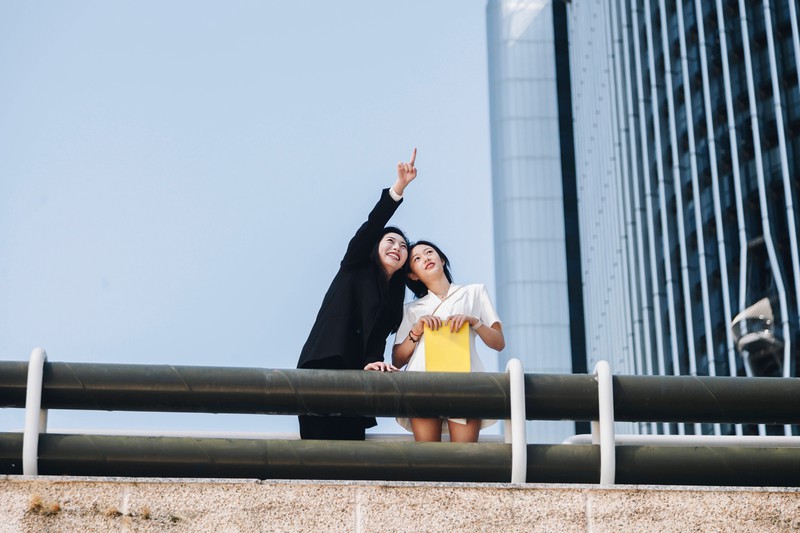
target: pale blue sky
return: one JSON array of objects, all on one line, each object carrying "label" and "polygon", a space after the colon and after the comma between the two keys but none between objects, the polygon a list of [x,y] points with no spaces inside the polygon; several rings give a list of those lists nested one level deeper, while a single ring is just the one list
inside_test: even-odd
[{"label": "pale blue sky", "polygon": [[[484,282],[494,295],[485,13],[485,0],[331,1],[115,1],[7,1],[0,3],[0,293],[0,360],[26,360],[34,346],[46,348],[50,361],[129,363],[292,368],[349,239],[385,187],[393,184],[396,164],[418,146],[418,175],[393,221],[412,237],[434,240],[449,254],[457,282]],[[72,413],[50,413],[50,429],[81,427],[213,430],[296,431],[295,418],[172,414]],[[22,410],[0,410],[0,431],[22,427]],[[379,426],[380,432],[402,430],[388,419]],[[495,357],[484,348],[483,360],[494,371]]]}]

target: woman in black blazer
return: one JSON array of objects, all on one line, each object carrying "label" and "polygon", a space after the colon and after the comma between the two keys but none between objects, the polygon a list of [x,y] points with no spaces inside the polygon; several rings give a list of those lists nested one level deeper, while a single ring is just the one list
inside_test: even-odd
[{"label": "woman in black blazer", "polygon": [[[387,336],[397,330],[401,320],[405,286],[401,270],[408,257],[408,242],[401,230],[386,224],[402,201],[402,196],[406,187],[417,175],[415,166],[416,148],[409,163],[398,163],[398,176],[394,186],[382,191],[381,197],[350,242],[339,269],[323,299],[322,304],[308,338],[303,347],[297,367],[308,369],[338,369],[394,371],[398,368],[382,361]],[[333,417],[300,415],[299,420],[301,439],[361,440],[365,439],[365,429],[376,425],[375,418],[337,416]]]}]

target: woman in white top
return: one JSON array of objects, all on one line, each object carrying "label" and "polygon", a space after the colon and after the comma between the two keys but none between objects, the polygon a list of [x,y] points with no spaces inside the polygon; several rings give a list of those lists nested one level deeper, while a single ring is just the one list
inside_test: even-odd
[{"label": "woman in white top", "polygon": [[[501,322],[494,309],[484,286],[478,284],[462,286],[453,284],[446,255],[433,242],[419,241],[409,248],[409,259],[406,265],[408,279],[406,283],[417,299],[404,305],[402,324],[398,328],[392,354],[393,364],[398,368],[406,366],[406,370],[425,371],[425,348],[424,325],[434,330],[445,326],[456,332],[463,327],[470,327],[469,335],[471,371],[484,371],[476,350],[475,336],[480,337],[486,346],[499,352],[505,345]],[[414,418],[410,419],[398,419],[399,423],[413,432],[416,441],[441,441],[442,432],[449,432],[451,442],[476,442],[482,425],[481,419]],[[484,427],[494,422],[486,421]]]}]

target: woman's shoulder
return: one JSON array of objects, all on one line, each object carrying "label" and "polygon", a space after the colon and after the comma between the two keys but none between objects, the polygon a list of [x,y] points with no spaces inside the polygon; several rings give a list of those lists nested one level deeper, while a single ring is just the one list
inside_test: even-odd
[{"label": "woman's shoulder", "polygon": [[420,298],[417,298],[405,303],[404,306],[404,310],[413,310],[418,308],[422,308],[426,307],[429,303],[430,297],[430,293]]},{"label": "woman's shoulder", "polygon": [[463,292],[464,296],[474,301],[491,301],[491,298],[487,289],[485,285],[481,283],[477,283],[473,284],[463,285]]},{"label": "woman's shoulder", "polygon": [[467,284],[462,286],[464,290],[474,293],[479,293],[486,290],[485,285],[486,284],[478,283],[475,283],[471,284]]}]

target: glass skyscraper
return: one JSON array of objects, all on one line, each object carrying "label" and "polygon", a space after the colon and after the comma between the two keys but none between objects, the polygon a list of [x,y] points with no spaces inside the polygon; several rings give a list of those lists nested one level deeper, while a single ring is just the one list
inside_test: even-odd
[{"label": "glass skyscraper", "polygon": [[[571,333],[570,294],[567,254],[568,232],[577,228],[564,218],[564,198],[570,194],[565,188],[562,170],[562,152],[558,89],[558,66],[554,52],[557,34],[554,30],[553,11],[546,2],[528,2],[490,1],[487,8],[494,219],[498,311],[503,320],[507,345],[501,357],[522,359],[526,372],[573,373],[572,352],[574,348]],[[574,424],[560,421],[528,422],[531,438],[548,441],[559,441],[575,433]]]},{"label": "glass skyscraper", "polygon": [[[493,0],[488,3],[490,80],[497,250],[497,297],[512,340],[516,323],[505,318],[526,305],[534,309],[527,327],[547,327],[547,319],[537,323],[536,312],[567,306],[573,345],[549,351],[530,341],[509,342],[509,356],[522,356],[528,372],[551,371],[538,359],[552,357],[561,365],[571,362],[573,371],[590,371],[597,360],[607,359],[616,373],[730,376],[797,376],[800,304],[800,259],[798,255],[797,200],[800,189],[800,96],[797,59],[800,55],[796,0],[574,0],[567,2]],[[577,228],[563,240],[562,249],[546,257],[547,267],[540,271],[537,262],[506,247],[507,207],[529,194],[519,183],[541,192],[540,182],[557,166],[563,191],[574,190],[574,203],[564,194],[563,209],[541,227],[539,206],[529,202],[514,229],[524,239],[574,224]],[[552,139],[560,144],[518,175],[506,170],[510,152],[518,150],[507,138],[506,117],[528,116],[532,105],[541,116],[553,117]],[[549,32],[531,32],[526,39],[550,42],[550,51],[517,59],[513,43],[496,38],[497,29],[514,26],[513,20],[528,10],[538,10],[538,18],[551,20]],[[525,263],[528,279],[544,279],[549,272],[577,261],[580,268],[556,286],[579,286],[545,298],[520,294],[508,277],[510,264]],[[559,102],[531,101],[505,87],[505,80],[521,80],[546,70],[558,64],[552,90]],[[634,430],[646,433],[791,433],[792,427],[761,428],[675,424],[639,424]],[[552,335],[563,337],[564,322],[559,320]],[[578,319],[583,336],[574,330]],[[538,143],[531,136],[521,142]]]}]

